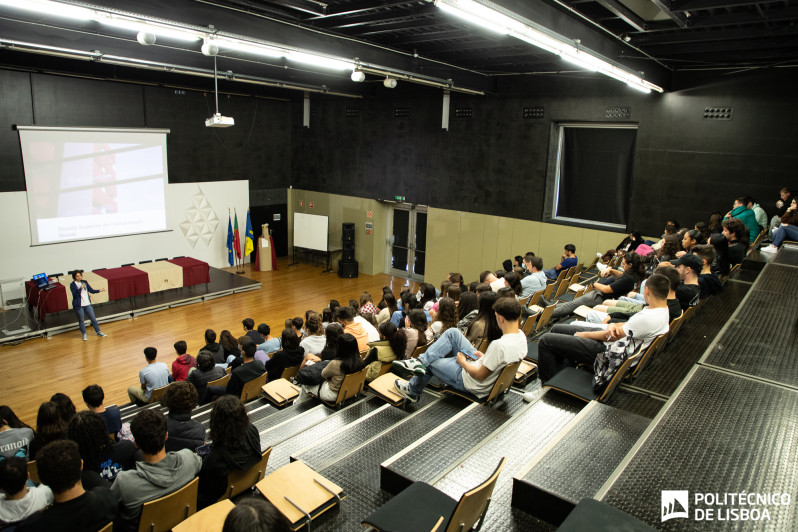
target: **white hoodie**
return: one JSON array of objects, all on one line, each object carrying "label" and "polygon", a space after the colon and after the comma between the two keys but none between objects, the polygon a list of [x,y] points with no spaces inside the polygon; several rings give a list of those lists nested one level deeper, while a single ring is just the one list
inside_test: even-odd
[{"label": "white hoodie", "polygon": [[22,499],[16,500],[6,500],[6,493],[0,493],[0,524],[4,525],[16,523],[25,519],[31,515],[42,510],[53,503],[54,498],[51,489],[45,485],[41,485],[32,488],[28,488],[28,492]]}]

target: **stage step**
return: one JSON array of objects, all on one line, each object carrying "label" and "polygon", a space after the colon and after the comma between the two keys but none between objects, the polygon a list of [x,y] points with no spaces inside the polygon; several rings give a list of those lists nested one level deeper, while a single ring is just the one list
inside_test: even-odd
[{"label": "stage step", "polygon": [[427,399],[422,399],[406,416],[387,430],[357,446],[351,447],[348,453],[337,461],[318,471],[333,482],[342,487],[347,497],[345,502],[337,512],[327,512],[314,521],[313,529],[334,532],[345,530],[360,530],[362,519],[389,499],[390,495],[380,489],[378,470],[380,463],[409,446],[462,410],[465,404],[461,399],[448,396],[438,398],[430,394],[424,393],[430,396],[430,404],[417,408]]},{"label": "stage step", "polygon": [[585,407],[585,403],[565,395],[545,392],[537,402],[524,405],[518,413],[486,438],[466,457],[433,482],[434,486],[455,499],[459,499],[463,493],[473,488],[490,475],[502,457],[508,458],[497,482],[483,529],[488,530],[525,530],[540,529],[541,523],[528,514],[511,508],[512,477],[528,463],[530,457],[543,448],[560,433],[563,428]]},{"label": "stage step", "polygon": [[592,401],[555,437],[524,467],[513,476],[512,506],[552,524],[559,525],[582,498],[593,496],[610,476],[648,426],[650,419]]},{"label": "stage step", "polygon": [[464,403],[464,408],[456,415],[451,417],[421,438],[384,462],[380,466],[380,488],[396,495],[414,481],[432,482],[452,466],[457,463],[487,436],[510,419],[510,415],[476,403]]},{"label": "stage step", "polygon": [[303,434],[293,442],[294,448],[290,456],[290,461],[301,460],[316,470],[321,470],[341,459],[351,455],[353,449],[358,447],[393,427],[414,412],[421,410],[436,401],[440,400],[438,396],[426,392],[418,403],[414,404],[411,411],[395,407],[374,396],[369,401],[381,405],[375,411],[337,429],[312,431],[312,437],[307,437]]}]

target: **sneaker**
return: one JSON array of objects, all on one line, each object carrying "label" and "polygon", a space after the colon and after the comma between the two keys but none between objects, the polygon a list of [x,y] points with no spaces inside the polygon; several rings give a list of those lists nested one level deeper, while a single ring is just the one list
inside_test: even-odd
[{"label": "sneaker", "polygon": [[84,340],[82,341],[87,341],[88,339],[87,334],[83,334],[82,339]]},{"label": "sneaker", "polygon": [[415,396],[410,393],[409,386],[408,382],[398,379],[395,380],[394,387],[398,394],[405,398],[407,400],[411,402],[417,402],[419,398]]},{"label": "sneaker", "polygon": [[778,251],[778,248],[772,245],[768,245],[770,246],[762,247],[759,252],[768,253],[774,253]]},{"label": "sneaker", "polygon": [[99,337],[104,337],[108,336],[106,334],[102,332],[98,332],[97,335]]},{"label": "sneaker", "polygon": [[392,368],[396,368],[403,374],[413,374],[422,376],[426,374],[426,367],[418,358],[411,358],[411,359],[392,361]]},{"label": "sneaker", "polygon": [[523,400],[526,402],[534,402],[540,399],[545,392],[545,390],[541,388],[533,391],[527,392],[523,394]]}]

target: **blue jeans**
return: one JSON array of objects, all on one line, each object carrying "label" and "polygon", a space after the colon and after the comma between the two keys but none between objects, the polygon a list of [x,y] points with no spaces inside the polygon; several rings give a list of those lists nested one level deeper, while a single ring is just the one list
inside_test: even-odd
[{"label": "blue jeans", "polygon": [[426,352],[420,355],[419,359],[427,368],[426,374],[422,376],[415,376],[409,381],[410,391],[413,395],[419,396],[433,375],[438,377],[443,382],[458,389],[465,391],[462,376],[462,368],[454,357],[460,352],[470,355],[477,351],[462,333],[456,328],[449,328],[428,348]]},{"label": "blue jeans", "polygon": [[86,334],[85,317],[88,317],[96,333],[100,334],[100,329],[95,316],[92,305],[88,305],[75,308],[74,309],[78,319],[80,330],[82,334]]},{"label": "blue jeans", "polygon": [[776,230],[773,236],[773,241],[772,245],[778,248],[782,244],[784,240],[798,241],[798,227],[793,225],[780,225]]},{"label": "blue jeans", "polygon": [[556,268],[553,268],[549,269],[543,270],[544,275],[545,274],[546,278],[551,280],[555,280],[559,277],[559,272]]}]

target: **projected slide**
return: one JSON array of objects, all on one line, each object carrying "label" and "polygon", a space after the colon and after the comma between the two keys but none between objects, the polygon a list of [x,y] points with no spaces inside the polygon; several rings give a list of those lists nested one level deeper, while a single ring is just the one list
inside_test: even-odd
[{"label": "projected slide", "polygon": [[96,130],[19,128],[26,182],[32,244],[36,245],[167,230],[165,188],[168,180],[166,158],[166,134],[163,129],[156,132],[137,130]]}]

